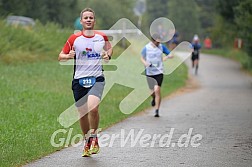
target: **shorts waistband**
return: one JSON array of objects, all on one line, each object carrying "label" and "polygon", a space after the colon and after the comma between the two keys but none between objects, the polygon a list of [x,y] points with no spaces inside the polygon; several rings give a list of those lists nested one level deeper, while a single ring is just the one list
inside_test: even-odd
[{"label": "shorts waistband", "polygon": [[[105,80],[104,76],[98,76],[100,77],[96,77],[96,82],[104,82]],[[79,81],[79,79],[72,79],[75,81]]]}]

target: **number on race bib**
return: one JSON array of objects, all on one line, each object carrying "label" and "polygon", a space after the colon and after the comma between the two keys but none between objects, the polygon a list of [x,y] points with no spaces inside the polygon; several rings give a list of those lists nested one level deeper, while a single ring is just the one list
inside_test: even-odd
[{"label": "number on race bib", "polygon": [[92,87],[95,83],[96,82],[96,78],[94,77],[87,77],[79,79],[79,84],[83,87],[88,88]]}]

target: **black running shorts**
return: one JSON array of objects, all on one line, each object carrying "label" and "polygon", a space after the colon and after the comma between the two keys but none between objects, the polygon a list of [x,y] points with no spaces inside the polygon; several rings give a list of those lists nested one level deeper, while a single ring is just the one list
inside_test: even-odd
[{"label": "black running shorts", "polygon": [[147,82],[150,89],[153,90],[155,85],[157,85],[161,87],[163,80],[163,74],[159,74],[157,75],[147,76]]},{"label": "black running shorts", "polygon": [[76,103],[74,104],[78,107],[79,107],[86,103],[89,95],[93,95],[101,99],[103,91],[105,84],[105,78],[102,76],[98,77],[97,76],[95,84],[91,87],[90,88],[86,88],[82,87],[79,83],[79,79],[73,79],[72,83],[72,87],[74,98]]}]

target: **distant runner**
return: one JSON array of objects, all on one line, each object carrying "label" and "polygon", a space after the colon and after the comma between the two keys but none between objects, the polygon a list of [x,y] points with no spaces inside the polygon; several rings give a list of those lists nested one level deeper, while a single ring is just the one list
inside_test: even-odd
[{"label": "distant runner", "polygon": [[[172,58],[172,56],[168,57],[168,56],[170,52],[167,47],[159,42],[161,37],[157,34],[152,35],[152,41],[146,45],[143,49],[141,53],[141,60],[144,65],[146,69],[147,82],[150,89],[152,93],[151,95],[153,98],[151,104],[153,106],[155,106],[155,117],[159,117],[159,111],[161,100],[161,95],[160,90],[163,80],[163,61],[165,61],[169,58]],[[167,56],[163,57],[163,52]]]},{"label": "distant runner", "polygon": [[199,56],[200,52],[199,51],[201,48],[201,46],[199,42],[199,38],[198,35],[194,35],[193,41],[192,42],[192,46],[194,50],[193,50],[191,59],[192,61],[192,65],[193,71],[195,74],[196,75],[197,75],[199,66]]}]

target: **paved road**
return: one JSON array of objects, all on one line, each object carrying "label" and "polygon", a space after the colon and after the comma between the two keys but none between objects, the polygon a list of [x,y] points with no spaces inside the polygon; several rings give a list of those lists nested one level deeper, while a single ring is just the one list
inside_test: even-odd
[{"label": "paved road", "polygon": [[[235,62],[223,58],[206,55],[202,55],[201,58],[199,76],[193,76],[193,80],[199,84],[197,89],[193,86],[187,88],[171,98],[166,98],[163,102],[161,108],[161,118],[153,118],[153,109],[147,110],[141,114],[130,118],[102,132],[103,144],[110,144],[109,141],[105,141],[105,137],[112,137],[113,134],[118,137],[111,146],[103,147],[100,153],[89,158],[81,158],[82,145],[76,148],[71,147],[55,153],[28,165],[29,166],[69,166],[73,167],[78,166],[99,166],[103,167],[122,166],[191,166],[204,166],[223,167],[227,166],[242,167],[251,167],[252,159],[252,78],[240,70],[240,66]],[[131,138],[126,142],[127,136],[131,134],[134,129],[134,135],[132,139],[141,138],[141,140],[136,140],[136,146],[131,142]],[[189,133],[190,139],[183,135]],[[122,147],[124,141],[126,146]],[[126,137],[122,137],[124,132]]]}]

